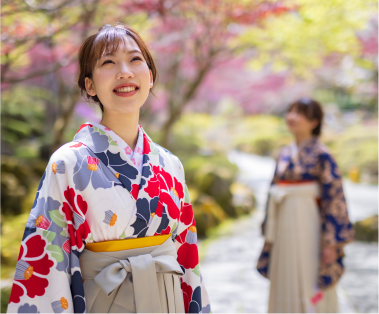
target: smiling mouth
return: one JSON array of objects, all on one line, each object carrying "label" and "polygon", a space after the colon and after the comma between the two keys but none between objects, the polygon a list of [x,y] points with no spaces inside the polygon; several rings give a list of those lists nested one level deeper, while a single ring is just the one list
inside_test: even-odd
[{"label": "smiling mouth", "polygon": [[138,87],[134,86],[129,86],[127,87],[123,87],[115,89],[112,91],[119,93],[130,93],[139,89]]}]

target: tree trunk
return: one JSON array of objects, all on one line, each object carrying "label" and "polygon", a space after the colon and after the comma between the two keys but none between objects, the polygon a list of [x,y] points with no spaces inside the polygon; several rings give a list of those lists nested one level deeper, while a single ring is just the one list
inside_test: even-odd
[{"label": "tree trunk", "polygon": [[165,148],[170,149],[170,137],[172,128],[174,124],[181,116],[185,106],[189,101],[193,99],[196,94],[198,88],[211,68],[212,66],[210,61],[208,64],[199,70],[198,74],[194,80],[190,83],[187,92],[184,97],[178,100],[178,104],[173,103],[173,96],[170,97],[169,103],[173,104],[169,106],[170,110],[170,115],[168,119],[162,128],[163,135],[162,138],[162,146]]}]

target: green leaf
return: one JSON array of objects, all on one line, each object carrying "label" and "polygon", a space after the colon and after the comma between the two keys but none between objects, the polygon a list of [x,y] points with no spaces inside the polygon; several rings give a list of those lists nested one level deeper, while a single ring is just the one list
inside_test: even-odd
[{"label": "green leaf", "polygon": [[52,242],[56,235],[54,232],[44,231],[43,232],[43,236],[47,238],[46,239],[49,241],[47,242]]},{"label": "green leaf", "polygon": [[65,229],[59,234],[65,237],[68,237],[68,234],[67,234]]},{"label": "green leaf", "polygon": [[150,146],[151,152],[153,155],[157,155],[159,154],[159,150],[155,145],[154,143],[150,143]]},{"label": "green leaf", "polygon": [[126,236],[124,231],[123,233],[120,237],[120,239],[124,239]]},{"label": "green leaf", "polygon": [[66,228],[67,226],[66,221],[65,223],[63,215],[60,214],[59,210],[52,210],[49,212],[52,220],[59,226],[63,228]]},{"label": "green leaf", "polygon": [[185,195],[184,202],[187,203],[191,203],[191,201],[187,185],[185,183],[184,192],[184,197]]},{"label": "green leaf", "polygon": [[110,136],[108,136],[108,140],[110,145],[117,146],[117,142],[116,144]]},{"label": "green leaf", "polygon": [[193,273],[200,277],[200,272],[199,263],[192,271]]},{"label": "green leaf", "polygon": [[47,250],[51,252],[52,257],[54,257],[58,263],[63,261],[64,259],[63,251],[62,250],[59,246],[55,245],[48,245],[47,248]]},{"label": "green leaf", "polygon": [[103,135],[107,134],[103,131],[104,130],[99,129],[98,128],[98,132]]},{"label": "green leaf", "polygon": [[177,225],[176,222],[175,222],[172,228],[173,232],[175,230]]}]

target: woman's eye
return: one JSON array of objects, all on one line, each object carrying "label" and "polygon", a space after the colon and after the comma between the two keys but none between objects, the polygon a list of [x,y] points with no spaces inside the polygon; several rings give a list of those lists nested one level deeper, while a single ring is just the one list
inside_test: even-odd
[{"label": "woman's eye", "polygon": [[142,61],[142,58],[140,57],[135,57],[131,60],[133,61],[137,60]]},{"label": "woman's eye", "polygon": [[115,63],[113,61],[109,60],[105,60],[102,65],[104,65],[108,63]]}]

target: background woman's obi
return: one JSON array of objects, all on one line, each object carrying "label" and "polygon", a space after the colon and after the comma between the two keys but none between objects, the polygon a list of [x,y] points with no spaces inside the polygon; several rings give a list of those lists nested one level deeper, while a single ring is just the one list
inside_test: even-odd
[{"label": "background woman's obi", "polygon": [[[280,192],[273,190],[279,183],[287,182],[298,183],[315,182],[319,187],[319,196],[315,202],[319,211],[320,225],[319,248],[333,246],[336,248],[338,257],[335,263],[328,265],[321,264],[320,259],[320,253],[318,259],[318,271],[317,282],[318,288],[324,290],[335,285],[343,273],[343,266],[342,259],[344,255],[342,246],[354,240],[354,232],[353,227],[349,220],[346,203],[343,191],[341,174],[334,159],[329,153],[326,147],[319,143],[316,137],[312,139],[298,148],[295,144],[283,148],[278,158],[275,172],[272,184],[273,191],[275,195],[269,195],[266,211],[266,216],[262,228],[268,238],[263,248],[257,264],[257,268],[260,273],[267,278],[269,274],[270,265],[272,258],[271,242],[274,232],[272,224],[275,224],[277,215],[274,215],[273,219],[268,219],[270,205],[276,202],[270,198],[280,198]],[[290,217],[287,219],[296,219],[296,217]],[[280,237],[280,233],[276,236]]]},{"label": "background woman's obi", "polygon": [[[9,304],[7,312],[27,312],[82,313],[86,311],[87,296],[83,281],[82,255],[87,244],[122,239],[133,239],[171,234],[169,239],[172,243],[170,250],[175,246],[176,264],[171,270],[176,274],[164,273],[181,286],[184,311],[192,313],[209,312],[210,307],[206,291],[201,281],[197,242],[196,226],[182,165],[178,158],[152,141],[141,127],[138,142],[143,142],[143,149],[137,145],[134,155],[138,154],[135,164],[130,158],[131,154],[125,142],[110,130],[96,123],[86,123],[81,126],[73,141],[64,145],[53,154],[39,185],[35,201],[27,223],[22,242]],[[152,271],[151,265],[146,268],[146,272]],[[146,302],[150,302],[148,295],[146,290]],[[176,284],[175,299],[178,300]],[[124,255],[120,260],[128,259]]]}]

